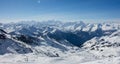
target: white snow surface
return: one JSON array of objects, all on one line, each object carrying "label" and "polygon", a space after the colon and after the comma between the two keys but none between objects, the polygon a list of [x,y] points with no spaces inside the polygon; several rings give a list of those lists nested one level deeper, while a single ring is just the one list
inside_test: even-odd
[{"label": "white snow surface", "polygon": [[97,59],[98,58],[95,59],[91,57],[91,59],[89,56],[85,58],[84,56],[73,54],[63,57],[42,57],[38,55],[30,54],[20,55],[22,54],[15,55],[17,54],[8,54],[4,55],[0,55],[0,64],[120,64],[120,57],[113,57],[109,58]]}]

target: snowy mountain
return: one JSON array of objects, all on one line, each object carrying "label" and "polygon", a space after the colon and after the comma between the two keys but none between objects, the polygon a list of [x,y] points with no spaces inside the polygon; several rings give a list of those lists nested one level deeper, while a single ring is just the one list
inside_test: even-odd
[{"label": "snowy mountain", "polygon": [[30,23],[29,21],[29,24],[26,22],[13,23],[11,24],[12,23],[2,25],[1,28],[5,30],[7,32],[12,35],[20,35],[18,34],[26,35],[34,37],[47,36],[53,39],[58,40],[67,40],[68,42],[73,44],[74,45],[79,46],[83,45],[81,44],[85,42],[88,40],[93,39],[91,38],[98,36],[96,37],[100,37],[104,35],[109,35],[119,29],[120,29],[119,25],[120,27],[120,24],[118,23],[99,23],[97,24],[93,23],[95,24],[86,23],[79,21],[81,22],[65,22],[67,23],[63,22],[54,21],[52,22],[53,21],[43,22],[35,22],[31,21]]},{"label": "snowy mountain", "polygon": [[14,54],[19,53],[23,54],[32,52],[31,48],[30,48],[25,44],[24,43],[11,38],[12,37],[8,34],[6,33],[8,32],[3,31],[5,30],[0,29],[0,54],[11,53],[16,53]]},{"label": "snowy mountain", "polygon": [[120,30],[117,31],[108,36],[96,37],[88,41],[83,44],[83,48],[92,53],[99,56],[106,57],[108,57],[117,56],[115,57],[120,56],[119,51],[120,53]]},{"label": "snowy mountain", "polygon": [[[28,23],[27,21],[21,21],[23,22],[15,23],[0,24],[0,55],[2,55],[0,58],[1,60],[1,57],[10,56],[17,56],[21,58],[21,59],[16,60],[16,62],[20,61],[23,62],[32,61],[36,63],[40,58],[42,61],[41,57],[49,58],[50,59],[52,57],[58,57],[60,58],[52,59],[50,60],[56,62],[56,61],[60,62],[60,61],[68,63],[67,62],[71,61],[69,60],[74,61],[70,58],[75,58],[75,61],[71,64],[76,64],[76,62],[82,63],[90,61],[100,60],[108,58],[119,58],[120,56],[119,52],[120,48],[120,23],[85,23],[81,21],[79,22],[66,22],[54,21],[40,22],[36,22],[32,21]],[[11,61],[14,60],[16,59],[11,59]],[[55,64],[60,64],[58,63],[52,63]],[[0,62],[5,62],[3,61],[5,60],[1,61]],[[32,57],[33,59],[29,58]],[[48,62],[50,62],[49,59]],[[63,61],[61,60],[64,59]],[[36,57],[36,61],[35,59]],[[10,54],[11,53],[13,54]],[[15,54],[17,55],[14,55]],[[22,61],[23,60],[25,61]]]}]

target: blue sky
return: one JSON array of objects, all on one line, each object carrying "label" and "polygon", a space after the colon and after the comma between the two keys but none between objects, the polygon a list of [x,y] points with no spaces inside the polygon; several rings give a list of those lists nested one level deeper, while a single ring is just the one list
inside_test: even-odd
[{"label": "blue sky", "polygon": [[23,20],[28,21],[32,20],[39,21],[48,20],[52,20],[69,21],[80,21],[93,22],[110,21],[115,21],[119,22],[120,18],[120,0],[0,0],[0,22],[10,22],[25,21]]}]

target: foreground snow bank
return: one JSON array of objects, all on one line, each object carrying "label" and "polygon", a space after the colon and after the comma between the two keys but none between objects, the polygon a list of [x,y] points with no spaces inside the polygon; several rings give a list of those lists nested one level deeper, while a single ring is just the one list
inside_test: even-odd
[{"label": "foreground snow bank", "polygon": [[75,54],[71,55],[62,57],[44,57],[46,56],[42,57],[38,55],[30,54],[23,54],[25,55],[21,54],[7,54],[5,55],[1,55],[0,58],[0,64],[120,64],[120,57],[107,58],[101,59],[94,59],[94,56],[92,59],[92,57],[88,59],[89,58],[85,58],[84,56],[77,55],[73,55]]}]

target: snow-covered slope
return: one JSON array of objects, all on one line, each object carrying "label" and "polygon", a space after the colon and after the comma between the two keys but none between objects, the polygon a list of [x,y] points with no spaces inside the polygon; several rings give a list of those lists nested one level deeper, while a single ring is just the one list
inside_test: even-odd
[{"label": "snow-covered slope", "polygon": [[92,53],[99,56],[106,57],[111,57],[115,56],[113,57],[120,56],[119,52],[120,54],[120,30],[117,31],[108,36],[96,37],[88,41],[83,44],[83,48]]},{"label": "snow-covered slope", "polygon": [[16,53],[14,54],[19,53],[23,54],[32,52],[31,48],[30,48],[25,44],[22,42],[12,39],[10,35],[5,32],[4,30],[0,29],[0,54],[11,53]]}]

